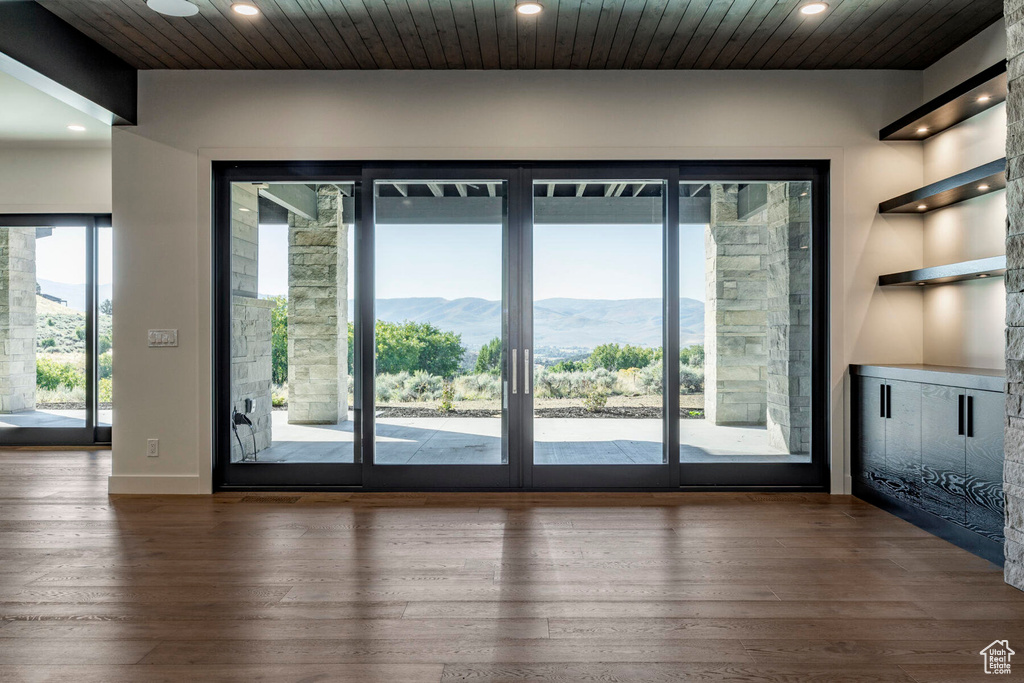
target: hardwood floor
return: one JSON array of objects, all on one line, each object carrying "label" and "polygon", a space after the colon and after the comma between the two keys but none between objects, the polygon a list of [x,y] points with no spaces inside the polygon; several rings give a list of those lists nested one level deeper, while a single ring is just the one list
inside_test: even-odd
[{"label": "hardwood floor", "polygon": [[1004,584],[998,568],[861,501],[843,496],[788,494],[223,494],[210,497],[107,497],[108,452],[0,452],[0,681],[138,682],[177,681],[511,682],[630,681],[887,682],[927,683],[985,681],[980,650],[997,638],[1024,652],[1024,594]]}]

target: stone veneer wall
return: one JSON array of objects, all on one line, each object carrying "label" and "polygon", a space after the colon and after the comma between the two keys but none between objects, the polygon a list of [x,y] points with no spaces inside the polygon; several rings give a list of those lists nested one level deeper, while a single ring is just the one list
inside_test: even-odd
[{"label": "stone veneer wall", "polygon": [[[258,194],[252,185],[232,184],[232,403],[235,410],[245,412],[245,399],[251,399],[254,405],[248,415],[253,424],[256,453],[270,447],[272,440],[272,342],[271,313],[276,304],[272,300],[258,300]],[[246,457],[253,457],[253,439],[246,424],[237,427],[241,445],[232,438],[232,461],[242,460],[242,447]]]},{"label": "stone veneer wall", "polygon": [[312,221],[291,213],[289,219],[288,373],[289,381],[288,421],[295,424],[337,424],[347,419],[348,407],[347,338],[348,316],[348,227],[343,221],[339,192],[336,186],[319,186],[318,191],[318,220]]},{"label": "stone veneer wall", "polygon": [[[248,416],[253,423],[256,454],[272,445],[272,370],[271,313],[276,304],[273,300],[234,295],[232,299],[232,395],[233,407],[240,412],[244,412],[245,399],[252,399],[253,407]],[[247,458],[253,457],[253,441],[248,425],[238,425],[238,433],[242,446],[232,437],[232,461],[242,460],[242,447]]]},{"label": "stone veneer wall", "polygon": [[0,228],[0,414],[34,409],[36,398],[36,274],[35,270],[36,229],[31,227]]},{"label": "stone veneer wall", "polygon": [[1005,550],[1006,561],[1004,572],[1006,582],[1024,590],[1024,77],[1024,0],[1005,0],[1004,13],[1007,27],[1009,92],[1006,102],[1007,126],[1007,239],[1006,243],[1007,271],[1005,280],[1007,293],[1006,320],[1006,404],[1008,416],[1005,431],[1004,488],[1006,505]]},{"label": "stone veneer wall", "polygon": [[766,302],[766,226],[763,213],[746,220],[737,219],[738,189],[736,185],[711,184],[711,218],[705,234],[706,266],[705,342],[705,419],[719,425],[765,425],[767,407]]},{"label": "stone veneer wall", "polygon": [[770,445],[794,454],[810,452],[811,344],[810,311],[811,296],[810,247],[810,183],[787,183],[768,184],[766,261],[768,269],[767,288],[767,426]]}]

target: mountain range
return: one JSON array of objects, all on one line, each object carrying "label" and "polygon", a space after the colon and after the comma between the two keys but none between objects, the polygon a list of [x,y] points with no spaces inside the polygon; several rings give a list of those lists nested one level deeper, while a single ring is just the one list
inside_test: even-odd
[{"label": "mountain range", "polygon": [[[57,297],[66,301],[69,308],[84,312],[86,297],[86,284],[73,284],[51,281],[44,279],[36,279],[41,293]],[[105,299],[112,299],[112,284],[99,285],[98,292],[98,301],[102,303]]]},{"label": "mountain range", "polygon": [[[534,346],[538,349],[548,347],[590,349],[605,343],[659,346],[662,342],[662,300],[655,298],[615,300],[595,299],[551,298],[536,301],[534,308]],[[500,334],[501,302],[475,298],[462,298],[451,300],[440,298],[394,298],[376,300],[377,318],[391,322],[411,321],[429,322],[439,328],[461,333],[464,346],[474,350]],[[704,303],[683,297],[680,301],[681,341],[683,345],[704,342]]]}]

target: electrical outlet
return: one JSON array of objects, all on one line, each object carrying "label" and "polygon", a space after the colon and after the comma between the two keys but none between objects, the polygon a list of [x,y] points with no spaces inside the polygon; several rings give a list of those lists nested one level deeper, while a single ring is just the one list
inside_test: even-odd
[{"label": "electrical outlet", "polygon": [[159,439],[148,439],[147,444],[147,457],[159,457]]}]

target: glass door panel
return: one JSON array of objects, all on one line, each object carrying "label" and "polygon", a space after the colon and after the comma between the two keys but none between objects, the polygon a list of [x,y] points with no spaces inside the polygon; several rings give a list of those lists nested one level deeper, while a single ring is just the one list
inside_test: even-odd
[{"label": "glass door panel", "polygon": [[811,462],[812,410],[812,184],[811,180],[681,182],[680,191],[679,262],[680,319],[679,454],[684,484],[768,485],[776,482],[786,466],[809,468]]},{"label": "glass door panel", "polygon": [[330,465],[358,463],[354,429],[352,284],[354,280],[355,182],[312,181],[304,182],[235,182],[230,184],[230,335],[231,341],[230,414],[227,418],[230,442],[230,466],[236,470],[237,481],[252,481],[253,474],[237,468],[287,467],[314,477],[334,478]]},{"label": "glass door panel", "polygon": [[380,476],[403,478],[399,470],[423,468],[433,471],[409,474],[410,479],[436,486],[459,486],[468,466],[501,467],[501,472],[482,473],[485,483],[493,480],[508,486],[508,403],[506,375],[508,306],[505,296],[508,184],[505,180],[445,179],[375,180],[374,185],[375,316],[374,425],[374,465],[389,470]]},{"label": "glass door panel", "polygon": [[[88,262],[87,235],[90,228],[83,226],[0,226],[0,442],[17,443],[18,439],[8,439],[16,431],[27,434],[34,430],[63,431],[85,430],[90,426],[86,351],[88,292],[87,266]],[[50,441],[42,435],[41,442]]]},{"label": "glass door panel", "polygon": [[[533,188],[532,273],[532,307],[533,357],[524,361],[532,371],[533,480],[543,484],[546,468],[560,485],[642,486],[643,480],[602,468],[640,468],[661,479],[667,461],[664,440],[664,295],[665,183],[664,179],[576,180],[534,180]],[[553,468],[573,468],[558,478]]]}]

